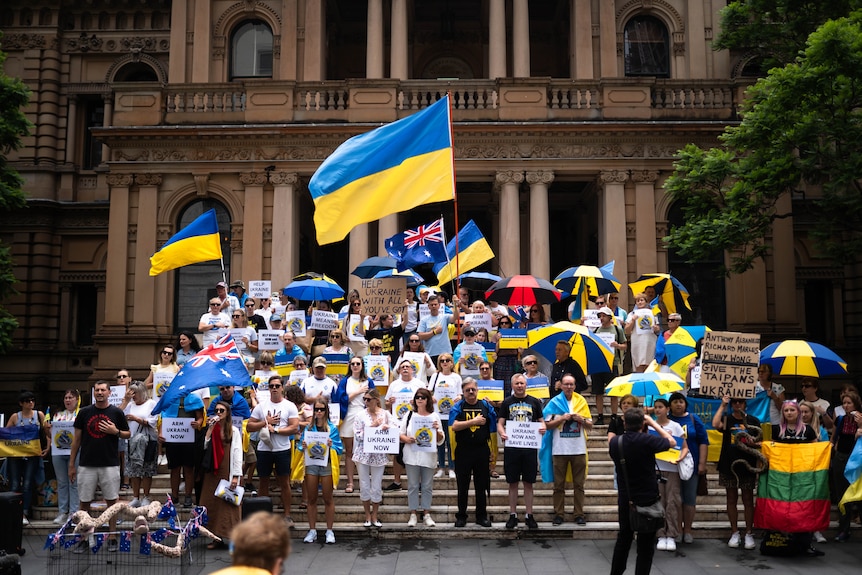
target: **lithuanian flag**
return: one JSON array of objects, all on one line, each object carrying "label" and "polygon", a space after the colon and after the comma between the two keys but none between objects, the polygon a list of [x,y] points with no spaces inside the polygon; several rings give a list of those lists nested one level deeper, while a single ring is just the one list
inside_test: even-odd
[{"label": "lithuanian flag", "polygon": [[32,424],[28,425],[7,427],[0,428],[0,456],[5,457],[20,457],[39,456],[41,453],[40,441],[39,437],[40,429],[38,425]]},{"label": "lithuanian flag", "polygon": [[755,514],[755,528],[794,533],[799,532],[825,531],[829,526],[830,503],[829,498],[829,469],[831,446],[829,442],[794,444],[762,442],[762,453],[769,459],[769,471],[760,475]]}]

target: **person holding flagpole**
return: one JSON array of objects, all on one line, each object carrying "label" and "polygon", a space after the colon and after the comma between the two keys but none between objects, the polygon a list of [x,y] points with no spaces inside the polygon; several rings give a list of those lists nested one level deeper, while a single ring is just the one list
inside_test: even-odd
[{"label": "person holding flagpole", "polygon": [[453,352],[449,338],[448,332],[449,324],[453,322],[451,314],[440,313],[440,299],[436,294],[428,296],[428,301],[429,315],[424,318],[420,321],[417,334],[420,339],[426,342],[425,347],[433,365],[436,365],[439,354]]}]

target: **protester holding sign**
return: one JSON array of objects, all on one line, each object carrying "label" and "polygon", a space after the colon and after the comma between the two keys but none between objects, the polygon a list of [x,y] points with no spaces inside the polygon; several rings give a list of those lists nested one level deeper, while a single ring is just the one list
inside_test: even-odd
[{"label": "protester holding sign", "polygon": [[435,371],[435,365],[430,356],[426,353],[424,345],[418,334],[412,334],[407,340],[406,345],[392,365],[397,365],[403,357],[409,359],[413,362],[416,374],[419,379],[427,380]]},{"label": "protester holding sign", "polygon": [[[240,507],[235,504],[215,495],[216,489],[222,479],[229,482],[229,490],[236,493],[242,474],[242,440],[240,431],[232,424],[231,405],[225,401],[219,400],[215,402],[215,415],[209,419],[205,439],[205,457],[212,457],[213,461],[204,461],[205,472],[202,491],[201,504],[206,508],[209,519],[207,525],[208,529],[223,539],[221,542],[212,541],[207,548],[214,549],[227,547],[225,541],[233,529],[241,520]],[[212,445],[211,450],[206,446]]]},{"label": "protester holding sign", "polygon": [[[179,489],[181,481],[181,471],[185,485],[183,506],[190,509],[193,503],[192,496],[192,491],[195,484],[195,468],[199,466],[203,445],[203,427],[205,407],[199,395],[193,392],[181,398],[176,402],[168,406],[162,413],[162,424],[159,430],[159,442],[163,444],[170,474],[170,480],[171,492],[173,500],[179,503],[180,499]],[[184,418],[189,422],[189,426],[194,430],[194,441],[189,443],[177,443],[170,441],[166,434],[165,421],[169,418]]]},{"label": "protester holding sign", "polygon": [[[37,474],[41,465],[41,457],[47,454],[49,446],[45,445],[40,456],[12,457],[7,458],[7,466],[11,490],[23,493],[24,516],[23,525],[29,525],[28,517],[31,513],[31,503]],[[20,410],[10,416],[6,427],[34,425],[38,426],[40,442],[45,439],[45,413],[34,409],[35,403],[35,395],[30,391],[23,391],[19,397]]]},{"label": "protester holding sign", "polygon": [[358,416],[365,410],[363,396],[370,389],[374,389],[375,385],[373,381],[369,379],[365,371],[363,359],[354,357],[349,360],[349,374],[341,379],[336,390],[332,395],[332,402],[338,404],[341,418],[340,433],[343,442],[346,459],[345,467],[347,484],[345,488],[346,493],[354,493],[354,485],[355,465],[353,461],[354,429],[354,423]]},{"label": "protester holding sign", "polygon": [[350,359],[354,358],[354,353],[352,349],[345,344],[345,337],[344,332],[339,329],[334,329],[329,331],[328,340],[329,344],[323,349],[323,354],[341,354],[345,355]]},{"label": "protester holding sign", "polygon": [[353,461],[357,463],[360,481],[360,496],[365,512],[365,527],[383,527],[378,518],[379,505],[382,500],[382,479],[384,468],[390,458],[384,453],[374,453],[366,452],[364,442],[367,428],[387,428],[395,422],[388,412],[382,409],[379,392],[372,388],[363,395],[366,410],[354,421],[354,440]]},{"label": "protester holding sign", "polygon": [[462,377],[453,371],[454,367],[454,361],[451,354],[443,353],[438,358],[438,370],[431,379],[428,387],[436,403],[434,408],[440,416],[445,438],[445,442],[438,447],[438,469],[434,478],[442,478],[447,468],[450,480],[455,478],[453,457],[450,437],[448,431],[448,419],[451,409],[461,398],[461,391]]},{"label": "protester holding sign", "polygon": [[471,376],[475,378],[479,376],[479,366],[481,362],[488,360],[487,354],[483,346],[476,342],[476,331],[472,326],[468,325],[463,330],[464,341],[458,344],[455,349],[453,355],[458,370],[462,377]]},{"label": "protester holding sign", "polygon": [[[172,378],[180,369],[176,361],[176,353],[175,348],[170,344],[163,346],[160,352],[159,363],[150,366],[150,372],[144,382],[148,389],[154,389],[154,378],[156,373],[167,374]],[[158,394],[155,389],[153,395],[159,398],[163,390]]]},{"label": "protester holding sign", "polygon": [[[397,368],[400,378],[395,380],[390,384],[385,397],[387,408],[391,409],[393,414],[399,421],[403,420],[410,408],[410,403],[415,393],[419,389],[427,387],[426,383],[414,377],[414,364],[408,359],[402,359],[399,363]],[[401,475],[404,470],[402,465],[395,461],[393,465],[393,482],[384,489],[388,491],[401,490]]]},{"label": "protester holding sign", "polygon": [[417,515],[422,516],[425,526],[432,527],[436,525],[430,514],[433,491],[433,478],[436,465],[436,447],[444,444],[444,434],[439,414],[434,411],[432,393],[424,388],[416,391],[412,401],[412,412],[401,421],[400,440],[404,443],[403,460],[407,471],[408,487],[408,505],[411,513],[407,526],[414,527],[417,523]]},{"label": "protester holding sign", "polygon": [[51,438],[52,461],[57,477],[58,507],[58,515],[53,522],[58,525],[63,525],[71,514],[75,513],[79,506],[77,482],[69,479],[68,473],[71,445],[74,435],[74,429],[73,424],[79,408],[80,395],[77,389],[66,389],[63,400],[64,409],[53,415],[51,422],[46,422],[46,430],[50,430]]},{"label": "protester holding sign", "polygon": [[[304,429],[299,449],[314,454],[324,452],[329,456],[322,465],[305,465],[305,489],[308,499],[308,515],[309,531],[304,539],[304,543],[313,543],[317,538],[316,522],[317,516],[317,502],[318,486],[320,485],[324,503],[326,525],[325,542],[329,544],[335,544],[335,536],[333,530],[335,515],[335,507],[333,497],[333,488],[338,479],[333,474],[333,470],[338,473],[337,457],[333,457],[333,452],[338,455],[342,454],[344,450],[337,427],[330,423],[330,402],[325,398],[319,397],[314,400],[312,422]],[[325,445],[319,445],[309,442],[307,438],[314,432],[323,432],[328,433],[328,439]]]}]

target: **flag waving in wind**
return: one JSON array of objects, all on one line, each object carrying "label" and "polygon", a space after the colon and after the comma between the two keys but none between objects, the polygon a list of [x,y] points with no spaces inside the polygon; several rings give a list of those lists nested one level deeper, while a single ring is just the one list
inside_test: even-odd
[{"label": "flag waving in wind", "polygon": [[155,276],[169,270],[196,263],[220,259],[222,255],[220,238],[215,210],[211,209],[201,215],[167,241],[163,247],[150,258],[151,264],[149,275]]},{"label": "flag waving in wind", "polygon": [[425,204],[454,199],[454,169],[449,100],[446,96],[423,111],[347,140],[324,161],[309,181],[309,188],[315,207],[314,219],[318,243],[324,245],[342,240],[353,227]]},{"label": "flag waving in wind", "polygon": [[403,271],[414,266],[429,263],[445,262],[447,258],[444,240],[444,228],[442,218],[429,224],[420,226],[395,235],[385,240],[385,246],[388,254],[396,260],[398,271]]},{"label": "flag waving in wind", "polygon": [[152,415],[157,415],[175,402],[195,390],[211,386],[227,385],[241,387],[250,386],[252,382],[240,353],[231,335],[228,333],[212,344],[203,349],[185,363],[173,379],[168,388],[163,394],[152,411]]},{"label": "flag waving in wind", "polygon": [[436,265],[432,268],[441,285],[451,281],[459,274],[456,270],[456,244],[460,253],[459,258],[460,274],[474,269],[483,263],[494,258],[494,254],[485,238],[474,221],[470,220],[457,235],[457,244],[455,238],[449,241],[446,249],[448,256],[448,262],[444,259],[442,263]]}]

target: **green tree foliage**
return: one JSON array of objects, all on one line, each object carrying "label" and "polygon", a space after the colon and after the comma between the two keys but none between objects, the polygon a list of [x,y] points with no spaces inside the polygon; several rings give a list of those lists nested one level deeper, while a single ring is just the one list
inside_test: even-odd
[{"label": "green tree foliage", "polygon": [[[0,210],[9,211],[25,207],[26,201],[22,187],[24,182],[18,173],[8,162],[7,155],[12,151],[21,148],[23,138],[29,134],[32,126],[22,111],[29,101],[29,91],[20,80],[11,78],[2,72],[6,54],[0,51]],[[0,302],[16,293],[14,286],[16,280],[13,274],[12,256],[8,247],[0,244]],[[18,326],[17,320],[4,308],[0,306],[0,353],[7,353],[11,346],[13,332]]]},{"label": "green tree foliage", "polygon": [[702,150],[692,144],[683,150],[665,187],[673,200],[684,202],[685,224],[673,229],[665,241],[692,261],[704,258],[718,248],[731,252],[730,273],[742,273],[769,251],[768,237],[774,220],[788,216],[775,210],[779,198],[803,187],[822,190],[822,197],[813,201],[814,235],[826,254],[842,264],[856,259],[862,247],[862,30],[859,15],[825,23],[811,35],[803,55],[794,63],[774,69],[749,90],[749,97],[743,107],[741,124],[726,129],[717,148]]}]

